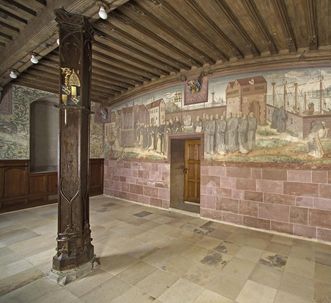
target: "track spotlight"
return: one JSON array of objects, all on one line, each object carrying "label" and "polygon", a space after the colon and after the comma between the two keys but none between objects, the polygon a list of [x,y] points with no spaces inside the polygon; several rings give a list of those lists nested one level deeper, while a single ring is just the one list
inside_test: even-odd
[{"label": "track spotlight", "polygon": [[16,79],[18,76],[18,72],[14,70],[12,70],[9,75],[11,77],[9,78]]},{"label": "track spotlight", "polygon": [[38,58],[37,58],[35,53],[33,53],[30,60],[33,64],[35,64],[39,63],[39,62]]},{"label": "track spotlight", "polygon": [[98,14],[101,19],[106,20],[108,17],[108,15],[103,5],[101,5],[99,10]]}]

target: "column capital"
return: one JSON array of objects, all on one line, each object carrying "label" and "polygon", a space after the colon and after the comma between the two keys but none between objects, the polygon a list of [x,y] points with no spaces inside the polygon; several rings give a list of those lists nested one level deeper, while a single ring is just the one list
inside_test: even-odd
[{"label": "column capital", "polygon": [[92,39],[94,34],[94,30],[89,20],[86,16],[81,15],[67,12],[64,8],[58,8],[60,9],[55,9],[54,12],[56,16],[55,20],[57,21],[58,25],[67,31],[71,32],[73,31],[77,31],[84,32],[90,36],[90,39]]}]

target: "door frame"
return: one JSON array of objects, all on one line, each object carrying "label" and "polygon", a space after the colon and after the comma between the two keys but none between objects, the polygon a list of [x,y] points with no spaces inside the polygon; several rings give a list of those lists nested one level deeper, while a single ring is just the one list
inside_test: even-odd
[{"label": "door frame", "polygon": [[[168,156],[168,162],[170,166],[170,177],[171,179],[171,162],[172,164],[171,157],[171,153],[172,145],[174,140],[184,140],[182,141],[189,140],[195,140],[199,139],[201,143],[200,154],[200,181],[201,179],[201,167],[203,163],[204,157],[204,134],[203,132],[201,133],[187,133],[169,134],[168,137],[169,146],[168,147],[168,153],[167,158]],[[200,182],[200,201],[201,199],[201,180]],[[171,181],[170,179],[170,193],[171,193]],[[171,199],[171,194],[170,195],[170,199]],[[170,200],[170,205],[171,205],[171,201]],[[198,205],[200,206],[200,202]]]},{"label": "door frame", "polygon": [[171,165],[171,146],[174,139],[179,140],[195,140],[200,139],[201,144],[200,155],[200,165],[204,159],[204,133],[181,133],[179,134],[169,134],[168,137],[169,143],[168,152],[167,159],[168,157],[168,161]]}]

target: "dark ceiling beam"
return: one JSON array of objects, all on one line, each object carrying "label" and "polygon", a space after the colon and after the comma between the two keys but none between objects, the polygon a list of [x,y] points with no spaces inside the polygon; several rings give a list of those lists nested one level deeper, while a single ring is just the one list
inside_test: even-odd
[{"label": "dark ceiling beam", "polygon": [[[26,55],[34,51],[39,48],[38,53],[42,53],[42,55],[48,54],[57,47],[56,41],[57,24],[55,20],[54,9],[61,7],[64,7],[67,11],[82,14],[88,17],[95,17],[98,11],[98,5],[96,1],[86,0],[53,0],[51,1],[38,1],[42,6],[36,17],[34,17],[22,28],[20,33],[9,43],[6,46],[2,52],[2,60],[0,64],[0,86],[4,86],[11,80],[8,76],[9,70],[13,68],[17,69],[21,72],[30,67],[31,63],[28,61],[21,63],[21,65],[16,63],[26,57]],[[113,10],[127,2],[129,0],[113,0],[110,9]],[[36,0],[29,0],[34,4]],[[94,22],[99,19],[94,19],[93,22]]]},{"label": "dark ceiling beam", "polygon": [[14,32],[19,33],[20,31],[20,29],[16,27],[6,23],[2,21],[0,21],[0,26],[4,28],[6,28]]},{"label": "dark ceiling beam", "polygon": [[37,80],[31,80],[23,78],[22,79],[16,80],[12,83],[15,84],[25,86],[32,88],[50,92],[53,93],[58,94],[59,89],[58,86],[50,85],[49,83],[36,81]]},{"label": "dark ceiling beam", "polygon": [[28,20],[25,18],[23,18],[14,13],[11,12],[11,10],[9,10],[3,7],[4,6],[0,4],[0,13],[5,15],[7,20],[9,18],[16,22],[18,22],[24,24],[28,24]]},{"label": "dark ceiling beam", "polygon": [[231,25],[235,28],[240,35],[245,41],[250,51],[253,55],[254,56],[258,56],[261,54],[258,48],[255,43],[246,31],[244,27],[241,25],[240,20],[236,16],[228,5],[224,0],[215,0],[215,2],[218,7],[227,18],[227,19]]},{"label": "dark ceiling beam", "polygon": [[[143,8],[138,2],[134,1],[128,5],[132,12],[136,14],[138,18],[142,17],[146,20],[153,23],[156,27],[161,29],[164,33],[165,32],[174,39],[184,45],[194,53],[198,54],[199,58],[203,58],[205,62],[211,64],[215,64],[217,61],[208,54],[197,47],[177,31],[169,26],[159,18],[156,17],[152,14]],[[128,6],[126,6],[124,9]]]},{"label": "dark ceiling beam", "polygon": [[[254,0],[243,0],[242,2],[244,6],[253,20],[255,24],[259,30],[262,34],[268,46],[268,48],[271,54],[277,54],[278,50],[275,42],[274,39],[268,30],[268,29],[263,19],[263,18],[259,12],[255,3]],[[279,0],[274,0],[277,1]]]},{"label": "dark ceiling beam", "polygon": [[194,12],[200,18],[218,35],[231,50],[233,54],[233,56],[239,58],[243,58],[244,56],[240,49],[239,48],[218,26],[203,10],[201,6],[195,1],[185,0],[185,2]]},{"label": "dark ceiling beam", "polygon": [[104,82],[105,84],[107,83],[109,85],[122,91],[126,91],[128,88],[133,87],[134,87],[134,85],[130,85],[124,84],[123,83],[119,84],[118,82],[111,80],[113,79],[106,78],[103,76],[92,71],[92,79],[95,79],[99,81],[100,82]]},{"label": "dark ceiling beam", "polygon": [[[92,78],[93,78],[106,81],[109,85],[113,85],[114,87],[122,90],[126,90],[131,87],[136,87],[133,83],[133,81],[127,82],[120,81],[115,77],[111,77],[108,73],[98,69],[98,68],[93,67],[93,63],[92,65]],[[59,65],[58,60],[54,59],[55,58],[50,55],[46,57],[48,58],[42,59],[40,64],[52,68],[59,69]]]},{"label": "dark ceiling beam", "polygon": [[101,37],[101,39],[97,39],[96,40],[93,45],[94,49],[97,49],[101,51],[105,51],[108,54],[112,54],[131,62],[130,64],[139,64],[140,67],[144,67],[150,69],[163,75],[166,75],[170,73],[170,71],[165,69],[168,67],[163,66],[152,57],[148,58],[148,54],[142,59],[140,59],[134,55],[138,55],[143,56],[143,54],[140,54],[140,51],[131,46],[126,46],[123,44],[117,43],[117,45],[127,50],[131,53],[133,53],[133,56],[120,50],[116,49],[109,45],[109,42],[114,42],[116,43],[115,39],[111,41],[111,38],[107,38]]},{"label": "dark ceiling beam", "polygon": [[[45,60],[42,60],[39,64],[35,66],[31,69],[34,73],[34,71],[39,71],[46,74],[51,74],[57,77],[59,76],[59,69],[54,64],[50,65],[46,63],[45,65]],[[117,92],[122,92],[126,90],[128,88],[124,87],[125,88],[114,85],[112,85],[107,81],[105,81],[96,77],[95,77],[92,72],[92,88],[94,84],[96,84],[103,87],[104,88],[108,89],[109,88]]]},{"label": "dark ceiling beam", "polygon": [[124,89],[127,89],[132,88],[136,86],[134,82],[135,81],[121,81],[116,78],[118,77],[115,77],[104,71],[97,68],[92,67],[92,77],[96,77],[104,80],[111,84],[113,84],[120,87]]},{"label": "dark ceiling beam", "polygon": [[24,6],[21,3],[17,2],[14,0],[1,0],[0,3],[1,7],[4,7],[8,9],[12,12],[18,12],[16,13],[26,18],[30,19],[29,18],[37,15],[36,11],[35,11],[29,7],[28,6],[29,3],[27,1]]},{"label": "dark ceiling beam", "polygon": [[[39,11],[47,5],[46,0],[42,1],[33,0],[29,0],[28,5],[29,3],[29,7],[38,12]],[[27,4],[27,0],[15,0],[16,3],[21,3],[19,4],[25,5]]]},{"label": "dark ceiling beam", "polygon": [[148,69],[144,69],[131,64],[127,63],[112,57],[108,56],[105,54],[94,49],[92,55],[99,59],[100,60],[104,60],[104,62],[111,62],[114,66],[119,67],[138,74],[143,75],[150,75],[151,77],[155,76],[158,77],[161,75],[157,73]]},{"label": "dark ceiling beam", "polygon": [[[182,68],[183,69],[189,69],[190,65],[181,61],[179,61],[164,53],[149,44],[138,39],[134,36],[123,30],[119,27],[124,23],[117,19],[113,18],[111,23],[101,23],[104,29],[108,28],[113,34],[118,34],[122,37],[124,41],[120,40],[113,36],[109,36],[110,40],[120,46],[130,51],[135,51],[144,58],[157,62],[167,71],[178,71]],[[145,52],[124,42],[126,40],[131,42],[136,45],[149,52]],[[120,23],[117,25],[115,24]],[[149,54],[152,53],[153,55]]]},{"label": "dark ceiling beam", "polygon": [[0,36],[5,39],[8,40],[12,40],[12,36],[9,35],[4,33],[0,32]]},{"label": "dark ceiling beam", "polygon": [[155,5],[160,5],[161,8],[165,10],[169,14],[186,27],[189,31],[193,33],[195,37],[200,38],[198,39],[207,45],[210,45],[213,49],[217,51],[219,58],[223,60],[223,61],[227,61],[229,60],[229,56],[224,53],[214,42],[209,39],[203,34],[192,24],[181,15],[179,14],[177,10],[172,7],[168,1],[164,0],[149,0]]},{"label": "dark ceiling beam", "polygon": [[[105,75],[113,79],[118,81],[120,83],[125,83],[130,84],[133,86],[135,86],[135,84],[142,84],[143,82],[142,80],[136,79],[130,79],[119,74],[111,72],[107,69],[106,69],[101,66],[100,68],[100,64],[94,64],[92,60],[92,74],[94,70],[97,73]],[[51,52],[53,53],[49,55],[48,54],[47,59],[52,60],[52,61],[57,63],[58,61],[58,56],[57,52]]]},{"label": "dark ceiling beam", "polygon": [[318,43],[317,16],[316,1],[314,0],[306,0],[306,4],[307,8],[306,7],[307,13],[307,21],[306,23],[308,28],[309,42],[309,49],[314,50],[318,49]]},{"label": "dark ceiling beam", "polygon": [[198,67],[203,66],[203,61],[201,60],[196,59],[182,50],[178,48],[166,40],[167,39],[162,38],[151,30],[142,25],[138,22],[135,21],[129,17],[122,11],[120,12],[116,11],[116,14],[112,15],[112,16],[117,18],[127,25],[138,31],[147,37],[148,37],[164,47],[168,50],[170,54],[172,53],[176,54],[182,58],[185,62],[191,66],[193,65],[198,66]]},{"label": "dark ceiling beam", "polygon": [[111,73],[117,73],[117,74],[128,78],[129,79],[140,81],[152,80],[151,79],[151,77],[147,77],[146,75],[139,75],[139,74],[127,71],[121,68],[119,68],[111,64],[107,63],[106,63],[103,61],[98,60],[94,55],[93,57],[93,66],[99,67],[109,71]]},{"label": "dark ceiling beam", "polygon": [[280,22],[287,39],[287,43],[289,51],[292,52],[296,52],[297,50],[297,45],[296,40],[292,26],[288,15],[286,5],[284,1],[282,0],[272,0],[273,5],[280,19]]}]

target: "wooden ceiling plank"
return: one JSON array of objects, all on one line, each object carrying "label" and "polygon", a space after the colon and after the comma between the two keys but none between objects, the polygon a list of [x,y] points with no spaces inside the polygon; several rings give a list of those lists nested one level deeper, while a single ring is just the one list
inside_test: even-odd
[{"label": "wooden ceiling plank", "polygon": [[[37,71],[39,71],[46,74],[51,74],[57,77],[59,76],[59,72],[58,68],[54,65],[51,66],[51,69],[49,65],[45,65],[43,64],[45,63],[41,62],[36,66],[34,66],[32,72]],[[121,92],[124,90],[126,90],[126,88],[121,87],[114,85],[110,85],[109,82],[101,80],[100,80],[92,75],[92,83],[100,83],[102,87],[106,88],[110,88],[114,90],[114,91]]]},{"label": "wooden ceiling plank", "polygon": [[246,42],[249,46],[250,50],[253,55],[254,56],[258,56],[261,54],[260,51],[253,40],[249,35],[245,29],[241,24],[239,19],[236,16],[229,6],[228,6],[226,2],[221,0],[216,0],[215,2],[216,4],[222,12],[227,18],[230,23],[237,31],[240,35]]},{"label": "wooden ceiling plank", "polygon": [[92,68],[92,77],[93,77],[106,81],[111,84],[114,85],[115,85],[121,88],[126,89],[130,88],[135,87],[135,85],[133,81],[128,82],[120,81],[116,78],[103,71],[98,69],[99,68]]},{"label": "wooden ceiling plank", "polygon": [[148,77],[139,75],[129,72],[124,71],[123,69],[117,68],[113,66],[112,65],[99,60],[94,57],[93,60],[93,66],[99,67],[110,72],[111,73],[115,73],[122,76],[126,77],[129,79],[140,81],[151,80]]},{"label": "wooden ceiling plank", "polygon": [[1,31],[5,30],[3,29],[5,28],[13,32],[14,33],[19,33],[20,31],[20,29],[19,28],[6,23],[0,20],[0,26],[2,27]]},{"label": "wooden ceiling plank", "polygon": [[18,22],[25,25],[28,24],[28,19],[20,17],[17,12],[11,12],[13,11],[9,9],[0,4],[0,14],[3,15],[8,16],[5,18],[10,18],[16,22]]},{"label": "wooden ceiling plank", "polygon": [[[130,79],[126,77],[124,77],[120,74],[110,72],[109,70],[104,68],[97,64],[93,64],[93,60],[92,62],[92,73],[93,71],[93,70],[98,71],[103,73],[103,75],[112,76],[113,79],[124,82],[124,83],[133,84],[133,86],[138,83],[142,84],[144,82],[141,80]],[[58,61],[58,56],[57,51],[53,52],[48,57],[48,59],[52,60],[57,63]]]},{"label": "wooden ceiling plank", "polygon": [[[95,79],[99,81],[100,83],[104,83],[109,85],[121,91],[123,91],[127,90],[130,86],[122,83],[123,84],[118,84],[118,83],[113,81],[109,79],[107,79],[100,75],[96,73],[92,73],[92,80]],[[135,86],[133,85],[131,86],[133,87]]]},{"label": "wooden ceiling plank", "polygon": [[185,0],[185,3],[193,10],[195,14],[201,18],[205,23],[209,25],[211,29],[221,37],[221,38],[228,46],[232,51],[233,52],[233,56],[239,58],[239,59],[244,57],[243,53],[241,51],[238,47],[217,25],[203,10],[197,2],[188,0]]},{"label": "wooden ceiling plank", "polygon": [[124,72],[128,73],[141,77],[146,78],[144,79],[149,80],[153,78],[160,77],[160,75],[157,75],[146,72],[138,72],[131,69],[123,68],[121,65],[117,64],[112,64],[114,63],[110,60],[100,56],[94,53],[93,55],[93,59],[95,63],[96,62],[104,64],[110,67],[115,69],[124,71]]},{"label": "wooden ceiling plank", "polygon": [[[126,89],[130,87],[134,87],[134,81],[121,81],[116,77],[111,77],[108,73],[93,66],[93,61],[92,64],[92,77],[96,76],[95,75],[101,79],[103,79],[110,83],[118,86],[124,89]],[[41,63],[51,67],[59,68],[59,58],[53,53],[48,55],[47,58],[42,59]]]},{"label": "wooden ceiling plank", "polygon": [[45,84],[46,83],[39,83],[39,82],[22,79],[15,81],[12,83],[15,84],[20,85],[36,89],[53,93],[57,94],[59,90],[58,87],[48,86],[47,85],[47,90]]},{"label": "wooden ceiling plank", "polygon": [[149,69],[144,69],[128,63],[124,62],[112,57],[108,56],[105,54],[94,49],[93,51],[93,55],[104,60],[106,60],[119,67],[124,68],[130,71],[132,71],[138,73],[146,74],[147,73],[151,75],[158,76],[158,77],[161,75]]},{"label": "wooden ceiling plank", "polygon": [[[104,26],[108,27],[111,32],[116,33],[123,37],[123,41],[116,38],[108,35],[102,38],[108,39],[113,42],[122,47],[131,51],[136,51],[136,53],[140,55],[144,58],[147,58],[156,62],[162,66],[164,70],[171,71],[178,71],[182,68],[185,69],[189,69],[190,65],[181,61],[179,61],[166,54],[163,53],[156,48],[145,42],[138,39],[132,35],[124,31],[119,27],[113,24],[117,21],[119,24],[118,20],[113,19],[111,24],[109,23]],[[141,48],[149,51],[152,55],[134,47],[124,42],[126,39],[136,45],[140,46]]]},{"label": "wooden ceiling plank", "polygon": [[[156,63],[157,60],[154,60],[154,58],[148,58],[144,60],[142,60],[135,56],[121,51],[117,49],[116,49],[109,45],[109,42],[117,42],[113,40],[108,40],[103,37],[100,39],[103,40],[102,43],[98,41],[98,38],[94,44],[94,45],[97,49],[102,50],[108,53],[109,54],[115,55],[126,60],[127,61],[131,62],[133,64],[139,64],[139,66],[147,66],[145,67],[159,72],[161,74],[169,74],[170,72],[166,70],[166,67],[160,67],[160,63]],[[118,45],[124,49],[128,50],[129,52],[134,54],[135,51],[137,53],[135,54],[140,54],[140,51],[133,48],[133,47],[122,44],[120,46],[119,42]],[[143,55],[142,53],[141,56]]]},{"label": "wooden ceiling plank", "polygon": [[159,18],[156,17],[145,9],[136,1],[130,3],[130,5],[131,11],[139,15],[139,17],[144,16],[150,22],[151,22],[158,28],[165,32],[174,39],[178,41],[193,52],[199,54],[199,57],[204,59],[207,63],[211,64],[215,64],[216,62],[217,61],[199,48],[197,47],[177,31],[169,26]]},{"label": "wooden ceiling plank", "polygon": [[255,0],[243,0],[242,3],[245,8],[253,20],[263,37],[266,41],[269,50],[271,54],[277,54],[278,50],[275,42],[274,39],[268,30],[268,29],[254,1]]},{"label": "wooden ceiling plank", "polygon": [[184,61],[190,65],[202,66],[203,65],[203,61],[194,58],[180,49],[176,47],[169,42],[152,31],[139,23],[135,21],[122,12],[120,13],[117,11],[115,15],[112,17],[115,17],[127,25],[138,31],[144,35],[148,37],[169,50],[169,52],[171,52],[175,53],[181,57]]},{"label": "wooden ceiling plank", "polygon": [[307,8],[306,7],[307,15],[307,20],[306,25],[307,23],[309,38],[308,36],[309,42],[309,49],[314,50],[318,49],[318,37],[317,20],[317,16],[316,1],[314,0],[306,0],[306,4]]},{"label": "wooden ceiling plank", "polygon": [[273,0],[272,2],[279,16],[281,23],[283,29],[287,38],[287,42],[289,51],[292,52],[296,52],[297,50],[297,45],[296,40],[292,26],[287,12],[286,5],[283,0]]},{"label": "wooden ceiling plank", "polygon": [[12,36],[2,32],[0,32],[0,37],[1,37],[7,40],[11,40],[14,38]]},{"label": "wooden ceiling plank", "polygon": [[[28,2],[28,6],[38,13],[39,11],[45,7],[47,3],[46,2],[46,1],[43,3],[40,2],[35,0],[31,0]],[[16,0],[14,1],[22,5],[27,5],[27,0]]]},{"label": "wooden ceiling plank", "polygon": [[144,78],[140,77],[125,75],[111,68],[107,68],[105,65],[95,62],[93,63],[92,64],[92,68],[97,68],[115,76],[117,79],[122,80],[130,80],[136,83],[137,84],[143,84],[144,80],[145,82]]},{"label": "wooden ceiling plank", "polygon": [[38,13],[29,7],[28,6],[28,2],[25,3],[25,5],[20,4],[22,3],[17,2],[14,0],[0,0],[1,6],[11,11],[12,13],[15,12],[24,18],[28,18],[26,19],[28,20],[32,17],[36,16],[37,14]]},{"label": "wooden ceiling plank", "polygon": [[177,19],[180,23],[185,25],[189,30],[191,32],[202,41],[207,45],[209,45],[213,47],[218,52],[218,56],[224,61],[228,61],[229,60],[229,56],[224,53],[214,42],[209,39],[203,34],[190,22],[180,14],[179,14],[177,10],[172,7],[168,1],[164,0],[153,0],[155,1],[151,1],[156,5],[162,5],[162,9],[163,7],[167,12],[169,14]]}]

